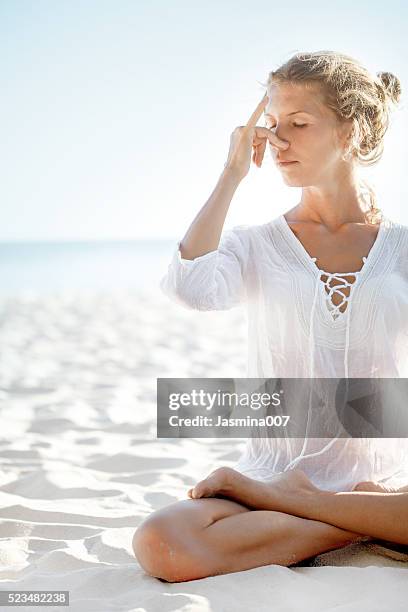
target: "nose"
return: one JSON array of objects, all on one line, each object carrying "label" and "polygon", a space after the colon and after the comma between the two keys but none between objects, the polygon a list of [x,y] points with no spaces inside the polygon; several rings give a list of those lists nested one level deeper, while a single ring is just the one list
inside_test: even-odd
[{"label": "nose", "polygon": [[[280,139],[288,143],[289,147],[288,145],[287,151],[290,147],[290,141],[286,137],[283,131],[280,127],[278,128],[275,127],[270,130]],[[274,148],[278,148],[276,146],[271,143],[270,142],[270,146]]]},{"label": "nose", "polygon": [[290,141],[286,139],[282,136],[277,136],[283,141],[287,143],[287,147],[284,149],[279,148],[278,146],[270,142],[269,143],[270,150],[273,157],[274,158],[276,158],[279,153],[284,151],[284,154],[286,154],[290,151],[291,147],[291,145]]}]

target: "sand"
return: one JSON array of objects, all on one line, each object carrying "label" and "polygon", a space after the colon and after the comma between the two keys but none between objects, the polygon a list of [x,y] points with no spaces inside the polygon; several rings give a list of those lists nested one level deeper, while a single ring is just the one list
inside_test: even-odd
[{"label": "sand", "polygon": [[336,612],[405,610],[408,597],[408,563],[387,558],[366,545],[351,546],[319,556],[302,566],[289,568],[275,565],[184,583],[169,584],[145,574],[132,554],[131,539],[136,528],[152,511],[186,497],[186,491],[211,470],[221,465],[233,465],[244,447],[244,440],[210,439],[156,439],[156,377],[234,377],[246,375],[246,321],[240,307],[226,312],[193,312],[171,302],[157,290],[143,293],[118,292],[104,293],[71,292],[45,296],[26,294],[0,299],[0,400],[1,404],[0,461],[0,590],[70,590],[70,611],[79,612],[181,610],[186,611],[327,611],[335,608]]}]

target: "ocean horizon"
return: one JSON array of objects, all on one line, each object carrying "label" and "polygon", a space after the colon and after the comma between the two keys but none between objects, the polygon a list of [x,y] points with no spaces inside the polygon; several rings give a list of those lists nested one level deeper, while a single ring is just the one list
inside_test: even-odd
[{"label": "ocean horizon", "polygon": [[157,289],[161,277],[165,274],[177,242],[176,239],[157,239],[155,240],[105,240],[59,241],[30,241],[0,242],[0,297],[8,296],[27,292],[40,294],[75,290],[99,290],[103,291],[116,290],[144,290]]}]

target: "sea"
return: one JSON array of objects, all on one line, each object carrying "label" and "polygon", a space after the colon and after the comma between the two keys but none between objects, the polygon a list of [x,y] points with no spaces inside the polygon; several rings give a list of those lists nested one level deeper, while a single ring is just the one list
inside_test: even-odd
[{"label": "sea", "polygon": [[95,241],[33,242],[0,242],[0,297],[24,294],[50,294],[59,292],[83,290],[96,291],[125,290],[132,291],[158,289],[160,280],[165,274],[176,246],[176,240],[159,240]]}]

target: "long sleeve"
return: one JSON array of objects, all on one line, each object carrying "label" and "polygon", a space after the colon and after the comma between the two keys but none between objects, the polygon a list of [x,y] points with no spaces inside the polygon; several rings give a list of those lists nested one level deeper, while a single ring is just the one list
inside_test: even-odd
[{"label": "long sleeve", "polygon": [[221,237],[218,249],[207,253],[192,260],[183,259],[179,249],[181,241],[177,242],[177,247],[174,253],[166,275],[160,280],[160,288],[170,298],[188,308],[200,310],[225,310],[241,304],[246,298],[245,276],[249,249],[246,230],[247,226],[240,225],[224,232]]}]

